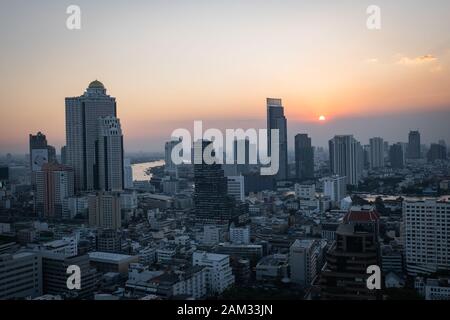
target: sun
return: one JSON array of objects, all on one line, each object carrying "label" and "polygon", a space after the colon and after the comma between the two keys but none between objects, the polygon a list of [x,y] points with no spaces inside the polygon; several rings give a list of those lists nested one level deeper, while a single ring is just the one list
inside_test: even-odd
[{"label": "sun", "polygon": [[322,114],[319,118],[319,121],[325,121],[326,119],[327,118],[323,115]]}]

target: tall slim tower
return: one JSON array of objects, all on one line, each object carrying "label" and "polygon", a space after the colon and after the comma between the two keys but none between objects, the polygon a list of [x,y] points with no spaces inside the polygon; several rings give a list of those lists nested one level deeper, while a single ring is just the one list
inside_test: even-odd
[{"label": "tall slim tower", "polygon": [[295,136],[295,158],[296,178],[301,180],[310,179],[314,178],[314,150],[311,144],[311,138],[306,134],[299,134]]},{"label": "tall slim tower", "polygon": [[[203,158],[200,165],[200,158],[204,151],[213,142],[204,140],[194,141],[194,156],[197,160],[194,166],[194,181],[195,187],[193,201],[194,199],[195,217],[197,222],[208,224],[228,224],[234,217],[234,202],[232,198],[228,196],[228,183],[220,164],[207,164]],[[216,155],[212,153],[213,158]]]},{"label": "tall slim tower", "polygon": [[122,191],[124,187],[124,182],[123,137],[120,122],[120,120],[114,117],[108,116],[106,117],[100,117],[98,120],[98,139],[95,143],[95,162],[94,166],[95,170],[94,183],[94,188],[97,190],[110,191]]},{"label": "tall slim tower", "polygon": [[421,155],[421,139],[420,132],[418,131],[410,131],[409,135],[407,153],[409,159],[420,159]]},{"label": "tall slim tower", "polygon": [[271,129],[279,129],[279,170],[276,176],[276,180],[285,180],[289,177],[288,174],[288,167],[287,144],[287,121],[284,115],[284,110],[281,99],[267,98],[267,119],[268,141],[268,155],[271,156]]},{"label": "tall slim tower", "polygon": [[65,102],[66,106],[66,146],[67,164],[73,167],[75,172],[75,186],[77,191],[85,191],[94,189],[94,179],[95,175],[94,171],[95,157],[95,143],[98,137],[98,118],[106,116],[116,116],[116,99],[106,94],[106,90],[103,84],[96,80],[91,82],[83,95],[78,97],[66,98]]},{"label": "tall slim tower", "polygon": [[379,137],[375,137],[370,139],[369,160],[371,170],[372,169],[384,167],[384,144],[383,139]]},{"label": "tall slim tower", "polygon": [[389,158],[392,169],[393,168],[401,169],[404,165],[404,158],[405,158],[403,145],[400,143],[396,143],[391,146],[389,152]]},{"label": "tall slim tower", "polygon": [[48,145],[47,140],[45,134],[39,132],[35,135],[31,134],[29,136],[30,168],[32,172],[39,171],[44,163],[53,162],[56,160],[56,156],[55,147]]},{"label": "tall slim tower", "polygon": [[[179,144],[182,140],[180,139],[173,139],[171,140],[166,142],[165,145],[165,170],[164,168],[165,173],[176,178],[178,175],[177,165],[173,162],[172,157],[172,151],[175,146]],[[184,156],[182,155],[184,154],[180,153],[180,157]]]},{"label": "tall slim tower", "polygon": [[358,183],[362,173],[363,163],[363,150],[361,144],[351,135],[338,135],[329,141],[330,163],[330,168],[333,174],[345,176],[347,184],[354,185],[358,185]]}]

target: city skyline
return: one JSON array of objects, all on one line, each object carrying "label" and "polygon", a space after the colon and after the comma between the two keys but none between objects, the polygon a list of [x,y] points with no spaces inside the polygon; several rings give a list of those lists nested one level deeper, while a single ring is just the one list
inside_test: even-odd
[{"label": "city skyline", "polygon": [[[341,119],[334,121],[328,119],[324,120],[319,118],[316,122],[310,122],[305,125],[300,125],[301,123],[287,119],[287,143],[289,152],[295,152],[295,136],[299,134],[307,134],[311,135],[313,146],[327,149],[328,145],[328,141],[336,135],[346,135],[351,134],[358,138],[363,136],[362,145],[369,145],[372,138],[380,133],[376,128],[383,121],[386,128],[383,128],[384,136],[392,136],[395,132],[399,132],[393,139],[384,139],[387,143],[394,144],[398,142],[407,143],[409,134],[414,131],[425,132],[420,127],[428,123],[422,120],[427,116],[434,119],[430,123],[430,127],[432,135],[422,134],[422,145],[430,145],[439,141],[448,142],[450,138],[441,133],[446,132],[445,127],[447,120],[446,115],[450,116],[450,111],[438,111],[435,113],[415,113],[392,115],[388,118],[375,117],[367,118],[355,118]],[[159,138],[153,147],[143,148],[127,148],[127,140],[125,135],[124,139],[124,151],[129,153],[138,152],[148,152],[163,153],[165,143],[172,138],[169,132],[167,137],[163,136],[157,137]],[[28,150],[28,139],[26,139],[25,151],[21,146],[20,149],[1,150],[0,154],[5,154],[9,153],[26,155]],[[246,126],[238,126],[235,124],[250,122],[255,126],[255,121],[235,119],[233,129],[243,128],[244,130],[250,128],[250,125]],[[206,120],[206,124],[210,123],[221,130],[229,129],[223,123],[218,120]],[[56,142],[59,138],[55,140],[48,139],[52,145],[57,147],[57,153],[60,154],[60,148],[65,146],[65,141]],[[180,127],[185,126],[188,130],[192,131],[193,127],[193,121],[179,122]],[[410,125],[404,128],[398,128],[394,125],[387,125],[389,122],[398,124],[402,120]],[[262,118],[256,122],[258,128],[264,128],[268,119]],[[44,134],[48,137],[47,130],[51,126],[46,126],[35,132]],[[318,143],[314,137],[321,136]],[[36,133],[31,132],[27,134],[28,136]],[[76,99],[71,97],[66,97],[66,99]],[[20,148],[16,144],[15,148]],[[98,82],[97,79],[92,82]],[[442,121],[442,125],[438,124]]]},{"label": "city skyline", "polygon": [[[450,300],[450,149],[450,39],[445,34],[450,28],[450,3],[438,0],[425,3],[418,0],[371,3],[359,0],[301,2],[297,0],[182,0],[86,1],[56,3],[46,0],[30,4],[17,0],[0,11],[0,40],[5,47],[0,64],[0,105],[3,111],[0,120],[0,300],[110,301],[114,304],[136,300],[164,307],[163,315],[182,317],[265,316],[315,301],[420,300]],[[275,301],[288,301],[280,309]]]},{"label": "city skyline", "polygon": [[[309,133],[315,146],[326,146],[328,140],[336,134],[354,134],[364,145],[382,129],[384,139],[389,142],[406,141],[409,130],[419,130],[426,144],[450,137],[445,125],[450,118],[449,68],[450,44],[445,32],[450,25],[445,13],[450,10],[449,2],[437,0],[428,5],[417,1],[379,2],[382,12],[382,29],[375,31],[365,28],[367,2],[337,4],[327,1],[316,4],[301,4],[295,1],[287,1],[281,6],[271,1],[261,4],[254,1],[205,3],[198,1],[168,3],[135,1],[126,11],[120,2],[94,3],[78,1],[83,14],[81,30],[71,31],[65,27],[66,5],[43,1],[38,4],[17,2],[0,11],[0,37],[5,45],[1,68],[4,76],[0,80],[0,104],[3,110],[0,125],[0,149],[4,153],[26,153],[28,134],[43,131],[51,144],[58,148],[64,145],[64,97],[79,95],[88,83],[96,79],[102,81],[121,107],[118,116],[123,123],[126,151],[161,151],[172,130],[179,127],[189,127],[194,120],[203,120],[210,128],[265,127],[265,97],[282,98],[288,123],[288,149],[292,150],[296,133]],[[318,121],[323,115],[327,121]]]}]

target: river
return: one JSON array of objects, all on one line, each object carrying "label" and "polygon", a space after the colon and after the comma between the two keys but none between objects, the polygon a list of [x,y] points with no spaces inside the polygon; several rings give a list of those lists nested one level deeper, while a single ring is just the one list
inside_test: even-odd
[{"label": "river", "polygon": [[148,181],[150,180],[152,175],[148,175],[146,172],[147,169],[150,168],[161,166],[165,164],[164,160],[160,160],[156,161],[148,162],[144,163],[140,163],[131,165],[133,174],[133,180],[136,181]]}]

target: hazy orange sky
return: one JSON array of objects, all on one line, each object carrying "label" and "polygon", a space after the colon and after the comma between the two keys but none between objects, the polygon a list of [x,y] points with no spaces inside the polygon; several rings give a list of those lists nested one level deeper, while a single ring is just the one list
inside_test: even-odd
[{"label": "hazy orange sky", "polygon": [[[427,142],[442,138],[450,141],[450,131],[443,120],[450,120],[450,1],[376,1],[381,8],[382,28],[377,32],[366,28],[366,9],[373,1],[293,1],[240,0],[104,1],[76,1],[82,12],[81,30],[68,30],[65,24],[67,7],[73,1],[2,1],[0,5],[0,109],[0,153],[27,151],[28,134],[42,131],[47,135],[49,143],[59,147],[65,143],[64,97],[81,95],[91,80],[97,79],[103,82],[111,95],[117,98],[118,112],[125,136],[126,150],[163,150],[162,141],[168,139],[172,130],[180,126],[192,126],[192,120],[204,120],[227,127],[265,126],[265,97],[282,97],[291,132],[304,131],[312,134],[313,142],[324,145],[332,134],[345,130],[363,141],[373,132],[353,132],[351,121],[379,121],[379,135],[389,131],[388,140],[405,140],[411,121],[399,124],[397,131],[383,129],[383,119],[402,119],[402,115],[417,115],[421,119],[411,129],[421,129]],[[436,126],[426,117],[434,114],[445,124]],[[317,121],[320,115],[328,117],[324,124]]]}]

